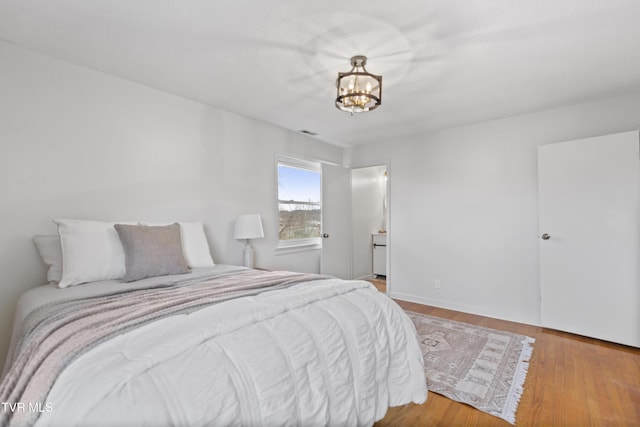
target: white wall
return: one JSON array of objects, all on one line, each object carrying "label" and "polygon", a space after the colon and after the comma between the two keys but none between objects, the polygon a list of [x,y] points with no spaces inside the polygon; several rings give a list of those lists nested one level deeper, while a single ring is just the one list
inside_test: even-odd
[{"label": "white wall", "polygon": [[243,243],[232,238],[233,218],[243,213],[262,213],[266,238],[255,241],[257,266],[315,272],[319,271],[319,251],[275,256],[274,249],[277,243],[276,182],[275,157],[279,154],[342,163],[342,149],[292,132],[84,68],[77,67],[0,41],[0,228],[0,367],[6,352],[15,302],[22,292],[45,282],[45,271],[32,241],[32,235],[56,233],[51,218],[90,218],[106,220],[203,220],[216,262],[241,264]]},{"label": "white wall", "polygon": [[386,181],[383,176],[386,166],[373,166],[371,167],[357,168],[352,170],[351,180],[352,184],[352,264],[352,274],[354,278],[371,278],[373,269],[372,260],[372,234],[377,232],[382,228],[387,226],[383,223],[383,200],[385,196]]},{"label": "white wall", "polygon": [[[233,220],[238,214],[258,212],[264,216],[265,238],[255,241],[257,266],[318,272],[319,252],[277,255],[273,251],[277,240],[275,155],[279,153],[342,164],[342,149],[279,128],[60,61],[0,42],[0,269],[3,279],[0,289],[0,365],[5,354],[15,302],[21,292],[42,283],[46,275],[31,239],[34,234],[54,234],[53,217],[163,220],[204,220],[216,262],[241,263],[242,243],[232,239]],[[390,289],[395,297],[534,324],[539,322],[536,149],[537,145],[640,128],[640,99],[637,95],[610,99],[396,140],[346,151],[350,164],[364,165],[390,161]],[[441,279],[442,289],[433,289],[433,279]]]},{"label": "white wall", "polygon": [[[391,249],[389,280],[391,296],[437,306],[533,324],[539,324],[539,269],[537,198],[537,145],[636,129],[640,127],[640,97],[636,94],[451,129],[413,137],[397,138],[393,142],[353,148],[344,153],[348,164],[364,164],[382,158],[390,158],[390,241]],[[441,279],[441,289],[434,289],[434,279]]]}]

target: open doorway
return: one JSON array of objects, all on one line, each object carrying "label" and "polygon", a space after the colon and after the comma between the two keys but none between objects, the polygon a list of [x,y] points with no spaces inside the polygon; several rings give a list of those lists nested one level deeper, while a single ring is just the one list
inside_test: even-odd
[{"label": "open doorway", "polygon": [[371,280],[378,289],[387,293],[388,291],[386,281],[388,274],[389,245],[388,220],[388,169],[386,164],[351,169],[352,221],[352,277],[365,280]]}]

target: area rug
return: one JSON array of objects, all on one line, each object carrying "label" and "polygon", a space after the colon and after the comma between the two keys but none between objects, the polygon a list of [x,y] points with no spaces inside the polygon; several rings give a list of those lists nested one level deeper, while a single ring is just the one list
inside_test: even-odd
[{"label": "area rug", "polygon": [[465,403],[485,412],[515,424],[515,415],[522,392],[535,339],[530,337],[407,311],[418,332],[424,359],[425,373],[429,390],[459,402]]}]

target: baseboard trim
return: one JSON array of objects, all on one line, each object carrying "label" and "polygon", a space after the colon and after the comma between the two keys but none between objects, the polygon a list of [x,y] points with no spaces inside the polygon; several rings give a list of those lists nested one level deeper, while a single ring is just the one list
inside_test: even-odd
[{"label": "baseboard trim", "polygon": [[541,325],[524,319],[507,317],[493,311],[482,307],[459,304],[455,304],[435,299],[426,298],[404,293],[391,291],[388,297],[395,299],[446,309],[451,310],[502,320],[535,326],[541,326]]},{"label": "baseboard trim", "polygon": [[368,275],[367,275],[356,278],[355,280],[367,280],[374,279],[376,276],[372,274]]}]

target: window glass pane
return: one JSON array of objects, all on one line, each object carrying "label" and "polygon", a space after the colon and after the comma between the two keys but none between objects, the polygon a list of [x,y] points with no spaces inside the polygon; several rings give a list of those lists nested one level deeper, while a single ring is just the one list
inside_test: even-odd
[{"label": "window glass pane", "polygon": [[279,163],[278,168],[278,197],[279,219],[279,239],[286,241],[302,239],[316,238],[320,237],[321,221],[321,207],[320,203],[321,185],[321,172]]}]

